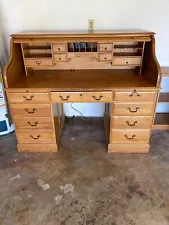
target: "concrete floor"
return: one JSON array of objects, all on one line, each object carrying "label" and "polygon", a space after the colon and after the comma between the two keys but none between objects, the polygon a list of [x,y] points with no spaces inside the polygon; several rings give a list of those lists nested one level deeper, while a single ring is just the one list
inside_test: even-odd
[{"label": "concrete floor", "polygon": [[[3,225],[169,225],[169,131],[153,131],[151,138],[151,149],[150,154],[108,154],[106,150],[105,137],[103,127],[103,121],[94,120],[84,119],[75,119],[68,121],[63,132],[60,151],[59,153],[18,153],[16,149],[16,139],[14,133],[0,138],[0,224]],[[69,184],[74,185],[69,193],[64,193],[60,187]]]}]

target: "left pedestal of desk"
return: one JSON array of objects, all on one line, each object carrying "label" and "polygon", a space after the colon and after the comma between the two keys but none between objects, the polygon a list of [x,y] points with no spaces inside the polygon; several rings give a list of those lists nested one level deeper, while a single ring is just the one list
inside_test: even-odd
[{"label": "left pedestal of desk", "polygon": [[16,135],[18,143],[18,152],[58,152],[58,147],[56,141],[56,136],[54,120],[53,116],[52,107],[49,96],[49,92],[43,93],[30,93],[32,92],[13,93],[7,90],[7,95],[15,127],[16,131]]}]

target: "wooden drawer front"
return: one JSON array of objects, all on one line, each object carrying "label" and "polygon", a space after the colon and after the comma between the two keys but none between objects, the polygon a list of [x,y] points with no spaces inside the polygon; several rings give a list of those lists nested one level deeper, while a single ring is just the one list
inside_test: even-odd
[{"label": "wooden drawer front", "polygon": [[54,102],[58,102],[56,103],[63,102],[112,102],[112,92],[54,92],[52,93],[51,91],[51,101]]},{"label": "wooden drawer front", "polygon": [[18,151],[21,152],[57,152],[58,150],[57,145],[55,144],[18,144]]},{"label": "wooden drawer front", "polygon": [[13,117],[50,117],[51,115],[51,108],[49,104],[44,104],[40,105],[34,104],[11,104],[11,109]]},{"label": "wooden drawer front", "polygon": [[130,101],[141,102],[139,101],[146,102],[144,101],[149,102],[154,102],[157,95],[157,93],[155,92],[140,92],[136,90],[134,90],[130,92],[121,92],[115,91],[114,96],[114,101],[128,101],[132,102]]},{"label": "wooden drawer front", "polygon": [[16,133],[18,142],[21,143],[40,143],[38,144],[45,143],[55,143],[56,141],[55,136],[53,131],[42,131],[38,130],[36,131],[32,130],[26,131],[21,130],[23,131],[17,131]]},{"label": "wooden drawer front", "polygon": [[28,118],[20,118],[16,117],[15,120],[15,128],[18,129],[37,129],[48,130],[52,130],[53,128],[52,118],[48,117],[44,117],[44,118],[39,117],[35,118],[36,117]]},{"label": "wooden drawer front", "polygon": [[56,52],[57,53],[62,52],[66,52],[67,51],[67,47],[66,43],[59,43],[57,44],[53,44],[53,52],[55,53]]},{"label": "wooden drawer front", "polygon": [[120,144],[124,143],[128,144],[133,143],[148,143],[149,141],[150,136],[150,132],[149,130],[137,131],[122,131],[112,130],[111,135],[111,143],[122,143]]},{"label": "wooden drawer front", "polygon": [[12,103],[42,103],[40,102],[45,103],[50,101],[49,98],[49,93],[9,93],[7,94],[9,102]]},{"label": "wooden drawer front", "polygon": [[54,61],[60,62],[64,62],[67,61],[67,55],[65,54],[54,54]]},{"label": "wooden drawer front", "polygon": [[150,129],[152,124],[152,117],[132,117],[126,116],[128,117],[113,117],[112,120],[112,128],[115,129]]},{"label": "wooden drawer front", "polygon": [[52,92],[50,93],[51,101],[54,102],[58,103],[67,102],[82,102],[83,100],[83,94],[79,92]]},{"label": "wooden drawer front", "polygon": [[25,65],[29,67],[40,66],[38,67],[43,66],[52,66],[53,64],[52,58],[25,58]]},{"label": "wooden drawer front", "polygon": [[152,103],[121,103],[114,103],[113,111],[112,112],[114,116],[151,116],[153,114],[154,110],[154,104]]},{"label": "wooden drawer front", "polygon": [[141,57],[114,57],[113,60],[113,64],[116,65],[140,65],[141,63]]},{"label": "wooden drawer front", "polygon": [[99,53],[99,61],[112,61],[112,53]]},{"label": "wooden drawer front", "polygon": [[113,98],[113,93],[111,92],[84,92],[83,95],[83,101],[86,102],[112,102]]},{"label": "wooden drawer front", "polygon": [[102,52],[106,52],[114,50],[113,49],[113,45],[111,44],[105,44],[107,43],[103,44],[104,43],[100,44],[99,45],[99,51]]}]

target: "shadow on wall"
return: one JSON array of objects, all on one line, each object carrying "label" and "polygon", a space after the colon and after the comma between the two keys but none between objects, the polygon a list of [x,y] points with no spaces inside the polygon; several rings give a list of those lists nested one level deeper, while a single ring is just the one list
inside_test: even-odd
[{"label": "shadow on wall", "polygon": [[1,6],[1,2],[0,5],[0,63],[2,68],[4,67],[7,62],[8,54],[8,50],[7,48],[8,44],[5,38],[5,33],[6,33],[5,31],[3,17],[3,11]]}]

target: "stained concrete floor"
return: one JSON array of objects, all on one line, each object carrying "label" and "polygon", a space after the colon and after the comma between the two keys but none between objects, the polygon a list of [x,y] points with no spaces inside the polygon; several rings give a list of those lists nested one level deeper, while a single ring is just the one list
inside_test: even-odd
[{"label": "stained concrete floor", "polygon": [[[0,138],[0,224],[3,225],[169,225],[169,131],[153,131],[151,138],[151,149],[150,154],[108,154],[106,151],[106,142],[103,127],[103,121],[82,118],[84,119],[75,119],[68,121],[63,132],[60,149],[60,153],[18,153],[16,149],[16,142],[15,133]],[[60,187],[70,183],[75,188],[68,193],[64,193]]]}]

